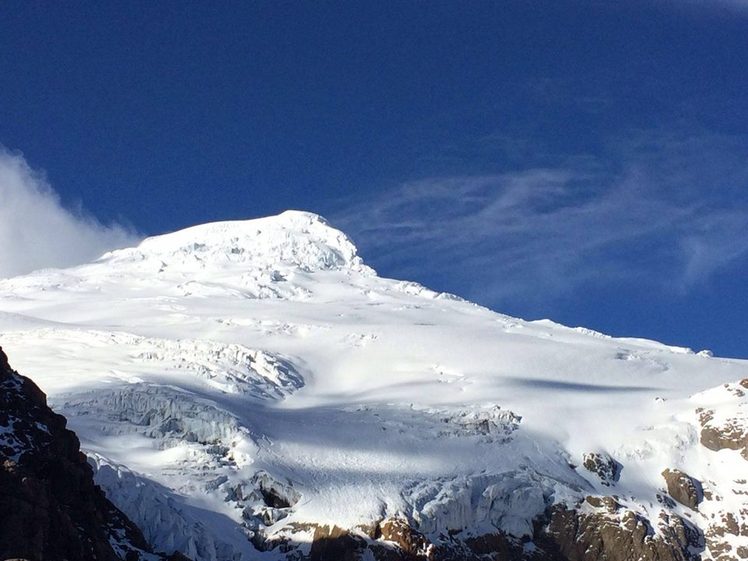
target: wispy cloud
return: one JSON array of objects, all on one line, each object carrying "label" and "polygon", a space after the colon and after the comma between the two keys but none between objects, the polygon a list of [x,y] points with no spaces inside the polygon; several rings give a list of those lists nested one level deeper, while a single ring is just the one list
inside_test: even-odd
[{"label": "wispy cloud", "polygon": [[59,198],[42,174],[31,169],[21,155],[11,153],[0,146],[0,277],[9,277],[29,272],[40,268],[68,266],[78,264],[94,258],[107,250],[132,243],[136,238],[129,229],[117,224],[105,225],[81,211],[76,211],[64,208]]},{"label": "wispy cloud", "polygon": [[538,168],[481,176],[439,177],[410,182],[364,203],[350,204],[332,220],[355,238],[366,258],[395,275],[435,279],[444,286],[460,287],[465,295],[483,302],[499,303],[515,296],[543,298],[589,284],[627,281],[650,284],[685,291],[748,255],[748,169],[743,160],[748,144],[741,139],[705,135],[691,136],[634,132],[624,141],[611,145],[604,155],[572,158],[555,167]]}]

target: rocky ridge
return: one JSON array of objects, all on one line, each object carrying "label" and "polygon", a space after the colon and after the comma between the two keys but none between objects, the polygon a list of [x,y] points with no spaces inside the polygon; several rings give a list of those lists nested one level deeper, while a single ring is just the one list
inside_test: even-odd
[{"label": "rocky ridge", "polygon": [[49,410],[44,393],[29,379],[12,370],[5,353],[0,347],[0,559],[16,558],[37,561],[51,561],[69,559],[84,561],[162,561],[164,556],[154,554],[138,528],[106,498],[100,487],[94,484],[92,471],[74,433],[66,428],[66,418]]}]

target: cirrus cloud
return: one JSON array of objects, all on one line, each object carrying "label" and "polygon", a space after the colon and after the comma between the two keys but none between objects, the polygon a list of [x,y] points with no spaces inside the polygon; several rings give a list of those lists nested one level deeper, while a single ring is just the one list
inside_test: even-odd
[{"label": "cirrus cloud", "polygon": [[621,282],[648,285],[682,294],[748,257],[748,175],[743,156],[748,145],[745,139],[703,134],[633,131],[625,138],[609,145],[602,154],[568,158],[554,166],[529,168],[488,175],[436,177],[407,182],[366,202],[350,204],[333,217],[335,223],[351,234],[371,263],[401,277],[427,279],[447,290],[458,288],[462,295],[489,305],[503,304],[515,298],[540,299],[590,286]]}]

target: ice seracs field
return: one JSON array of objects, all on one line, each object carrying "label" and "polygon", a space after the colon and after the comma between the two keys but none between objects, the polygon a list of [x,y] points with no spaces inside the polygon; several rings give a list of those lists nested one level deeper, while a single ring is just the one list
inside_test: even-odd
[{"label": "ice seracs field", "polygon": [[345,554],[367,559],[556,559],[735,560],[748,556],[748,363],[645,340],[613,338],[585,329],[508,317],[448,294],[437,293],[416,283],[382,278],[364,262],[348,237],[312,213],[289,211],[270,218],[208,224],[146,239],[139,246],[110,252],[91,264],[0,280],[0,342],[19,371],[35,380],[79,437],[107,497],[135,522],[158,551],[178,550],[196,561],[327,558]]}]

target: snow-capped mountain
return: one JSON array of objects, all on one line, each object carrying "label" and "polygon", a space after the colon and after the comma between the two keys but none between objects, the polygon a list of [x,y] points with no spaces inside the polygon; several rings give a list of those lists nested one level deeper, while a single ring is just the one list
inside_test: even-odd
[{"label": "snow-capped mountain", "polygon": [[362,262],[350,240],[316,215],[295,211],[264,219],[208,224],[144,240],[139,246],[108,253],[92,264],[64,270],[48,270],[0,281],[0,341],[18,368],[37,382],[77,434],[109,498],[142,529],[147,540],[161,551],[179,550],[196,561],[267,559],[492,559],[748,559],[748,363],[638,339],[615,339],[589,330],[509,317],[414,283],[381,278]]}]

